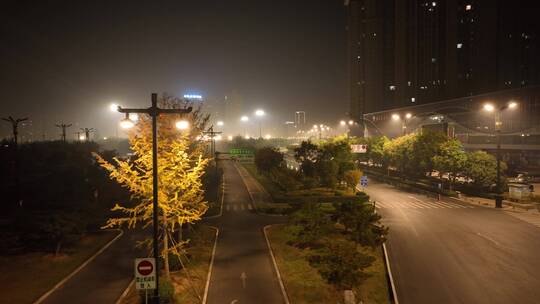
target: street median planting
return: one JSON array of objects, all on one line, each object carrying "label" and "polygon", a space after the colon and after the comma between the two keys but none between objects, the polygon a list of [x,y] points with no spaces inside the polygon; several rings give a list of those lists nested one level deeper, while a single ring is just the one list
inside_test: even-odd
[{"label": "street median planting", "polygon": [[[310,260],[316,252],[316,248],[300,248],[289,245],[290,239],[289,231],[287,225],[274,225],[267,230],[269,239],[288,295],[291,303],[333,303],[342,302],[343,296],[343,291],[338,287],[328,282]],[[383,255],[380,246],[374,249],[367,247],[357,246],[358,253],[372,258],[371,265],[363,269],[366,276],[361,283],[352,288],[358,298],[363,300],[366,303],[390,303]],[[337,234],[330,237],[338,239],[344,240],[343,235]]]}]

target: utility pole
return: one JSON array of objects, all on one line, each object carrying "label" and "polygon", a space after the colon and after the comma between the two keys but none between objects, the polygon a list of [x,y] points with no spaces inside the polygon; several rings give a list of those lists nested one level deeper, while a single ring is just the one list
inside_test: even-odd
[{"label": "utility pole", "polygon": [[29,118],[18,118],[16,119],[11,116],[1,119],[10,123],[12,127],[13,139],[13,149],[14,153],[13,158],[13,171],[15,190],[15,197],[19,205],[22,206],[22,200],[20,200],[19,189],[19,176],[18,143],[18,124],[25,121]]},{"label": "utility pole", "polygon": [[2,118],[2,120],[3,120],[10,123],[12,127],[13,140],[14,142],[15,147],[17,147],[18,143],[18,127],[19,123],[23,122],[28,120],[28,118],[21,118],[15,119],[11,116],[10,116],[6,118]]},{"label": "utility pole", "polygon": [[84,132],[85,136],[85,140],[88,142],[90,139],[90,133],[96,132],[94,128],[80,128],[81,131]]},{"label": "utility pole", "polygon": [[158,236],[158,214],[159,210],[158,205],[158,159],[157,155],[158,151],[158,147],[157,120],[159,115],[164,114],[189,114],[192,110],[192,106],[184,109],[162,109],[157,106],[157,94],[152,92],[151,99],[151,107],[146,109],[126,108],[118,107],[118,112],[126,114],[126,118],[128,118],[130,113],[147,114],[151,116],[152,120],[152,142],[153,190],[153,254],[156,265],[156,289],[154,289],[154,296],[155,302],[159,304],[159,259]]},{"label": "utility pole", "polygon": [[59,128],[61,128],[62,132],[61,136],[61,140],[64,142],[66,142],[66,129],[72,126],[72,124],[66,124],[63,123],[59,124],[54,125]]},{"label": "utility pole", "polygon": [[501,128],[502,124],[501,117],[501,110],[497,110],[495,114],[495,127],[497,139],[496,154],[496,185],[495,208],[502,208],[502,194],[500,165],[501,159]]},{"label": "utility pole", "polygon": [[[207,130],[209,131],[203,131],[204,136],[205,135],[208,135],[211,139],[211,154],[214,159],[215,159],[215,137],[223,132],[219,131],[215,131],[213,130],[213,126],[212,126]],[[217,160],[216,163],[217,165]]]}]

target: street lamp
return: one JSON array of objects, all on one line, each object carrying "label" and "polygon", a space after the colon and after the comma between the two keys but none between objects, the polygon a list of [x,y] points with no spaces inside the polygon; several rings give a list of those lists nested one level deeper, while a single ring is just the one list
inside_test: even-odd
[{"label": "street lamp", "polygon": [[497,173],[496,180],[496,186],[495,207],[498,208],[502,208],[502,194],[500,165],[501,159],[500,151],[501,149],[501,133],[502,121],[501,117],[504,110],[509,109],[514,109],[519,105],[515,102],[510,102],[502,106],[498,107],[490,103],[484,104],[483,109],[488,112],[494,113],[495,123],[495,129],[497,138],[496,155],[496,169]]},{"label": "street lamp", "polygon": [[341,120],[340,123],[341,126],[345,126],[346,124],[347,123],[343,120]]},{"label": "street lamp", "polygon": [[[157,106],[157,94],[152,92],[151,99],[151,107],[142,109],[130,108],[123,108],[117,105],[117,111],[121,113],[125,113],[126,117],[121,122],[122,126],[126,128],[130,128],[134,126],[134,124],[129,117],[130,114],[147,114],[151,116],[152,120],[152,158],[153,190],[153,254],[156,265],[156,288],[154,291],[154,297],[159,304],[159,260],[158,237],[158,168],[158,160],[157,155],[158,151],[157,120],[158,116],[162,114],[186,114],[192,112],[192,106],[184,109],[162,109]],[[184,126],[184,123],[179,125]]]},{"label": "street lamp", "polygon": [[224,122],[222,121],[217,121],[217,126],[224,126]]},{"label": "street lamp", "polygon": [[185,130],[189,128],[189,122],[185,120],[181,120],[177,122],[176,123],[175,125],[177,129],[181,130]]},{"label": "street lamp", "polygon": [[262,138],[262,134],[261,121],[262,117],[265,116],[265,111],[260,109],[259,109],[255,111],[255,116],[258,117],[259,131],[259,138]]}]

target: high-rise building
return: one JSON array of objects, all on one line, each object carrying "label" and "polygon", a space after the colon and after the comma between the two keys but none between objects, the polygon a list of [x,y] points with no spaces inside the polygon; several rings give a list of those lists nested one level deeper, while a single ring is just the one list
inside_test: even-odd
[{"label": "high-rise building", "polygon": [[296,128],[300,130],[302,130],[305,128],[306,122],[306,115],[304,111],[296,111],[295,114],[295,119],[294,123]]},{"label": "high-rise building", "polygon": [[361,119],[363,114],[396,108],[524,87],[540,83],[540,19],[537,15],[540,4],[531,0],[504,1],[500,0],[346,0],[347,19],[350,116],[355,119]]}]

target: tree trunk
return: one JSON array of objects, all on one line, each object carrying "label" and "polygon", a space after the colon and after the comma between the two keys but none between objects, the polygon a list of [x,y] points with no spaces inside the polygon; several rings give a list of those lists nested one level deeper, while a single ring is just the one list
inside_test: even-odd
[{"label": "tree trunk", "polygon": [[183,225],[181,224],[180,223],[178,231],[177,238],[178,243],[181,243],[183,239]]},{"label": "tree trunk", "polygon": [[59,239],[56,243],[55,253],[55,257],[58,256],[61,250],[62,242],[61,238],[60,241]]},{"label": "tree trunk", "polygon": [[164,275],[169,281],[170,279],[170,273],[169,260],[168,255],[169,257],[168,250],[168,239],[167,220],[164,214],[163,216],[164,221],[163,228],[163,257],[164,271]]}]

